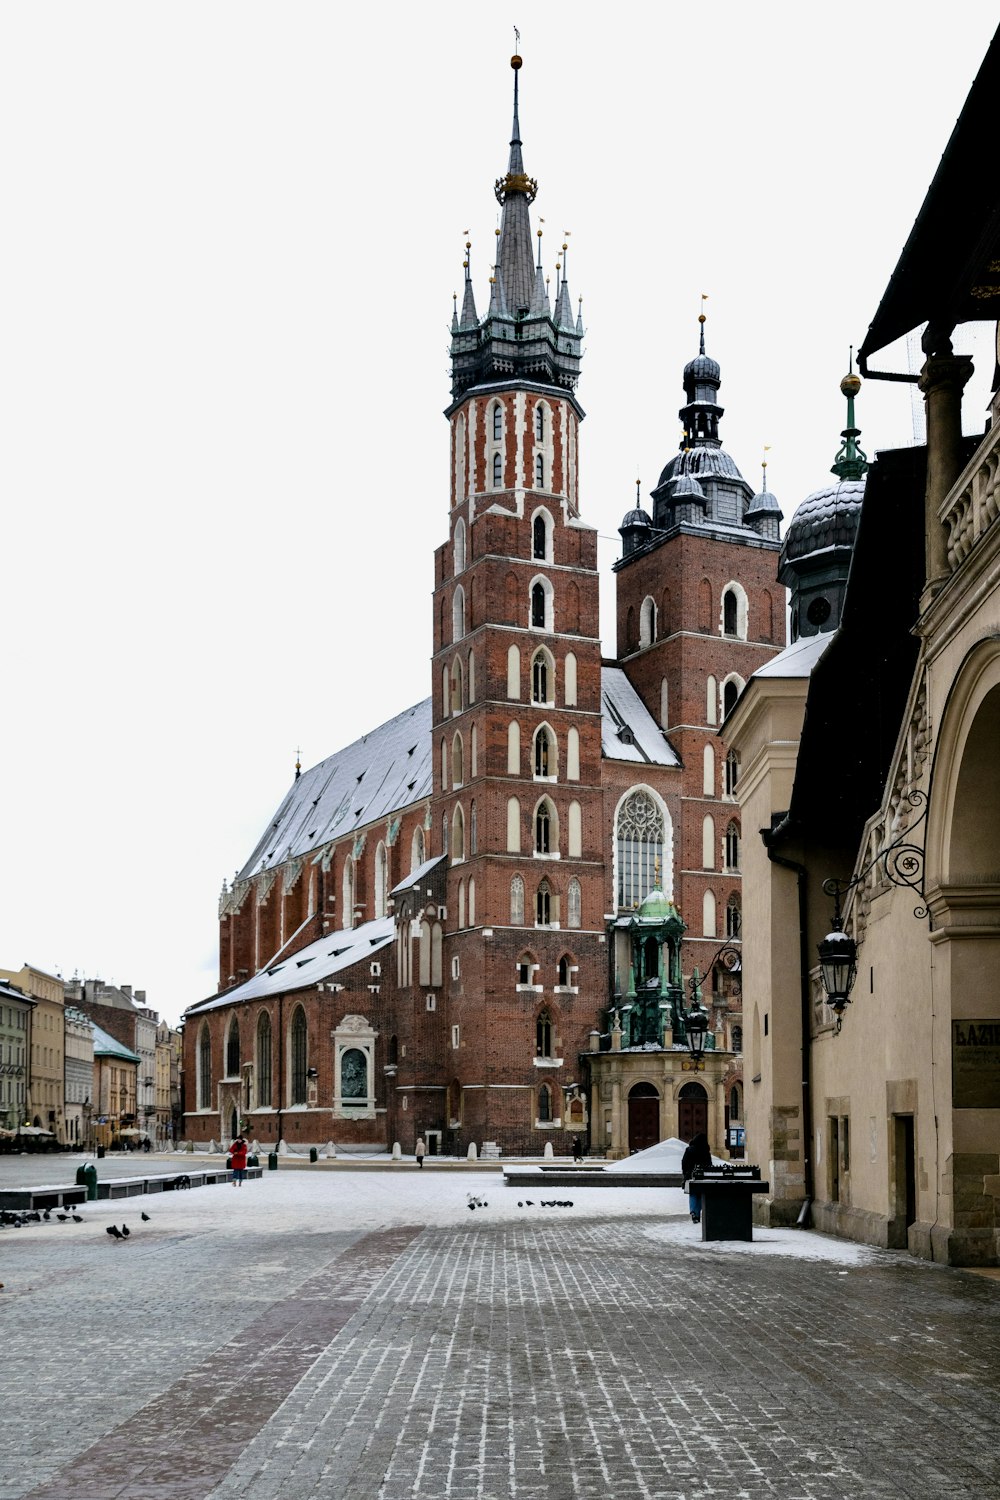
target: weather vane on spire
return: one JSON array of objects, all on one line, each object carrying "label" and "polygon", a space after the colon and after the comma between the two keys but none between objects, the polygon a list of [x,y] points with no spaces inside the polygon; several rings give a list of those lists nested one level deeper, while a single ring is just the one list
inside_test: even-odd
[{"label": "weather vane on spire", "polygon": [[705,304],[708,299],[708,294],[701,294],[701,309],[698,320],[700,325],[700,354],[704,355],[705,351],[704,330],[704,326],[706,321]]},{"label": "weather vane on spire", "polygon": [[762,459],[762,492],[767,493],[767,477],[766,473],[768,462],[766,455],[770,450],[771,445],[764,445],[763,451],[764,455]]}]

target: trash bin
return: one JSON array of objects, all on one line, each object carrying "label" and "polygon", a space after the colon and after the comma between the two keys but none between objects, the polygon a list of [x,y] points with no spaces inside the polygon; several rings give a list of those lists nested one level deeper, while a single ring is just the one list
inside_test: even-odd
[{"label": "trash bin", "polygon": [[76,1185],[86,1185],[85,1171],[85,1167],[82,1165],[76,1169],[75,1180]]},{"label": "trash bin", "polygon": [[309,1159],[312,1164],[318,1161],[318,1153],[317,1148],[311,1147],[309,1151]]},{"label": "trash bin", "polygon": [[96,1153],[98,1159],[103,1159],[105,1156],[105,1147],[102,1145],[98,1145]]},{"label": "trash bin", "polygon": [[86,1187],[88,1201],[95,1201],[97,1197],[97,1174],[96,1167],[90,1163],[79,1168],[77,1172],[77,1183]]},{"label": "trash bin", "polygon": [[278,1156],[276,1152],[270,1152],[268,1155],[268,1170],[276,1170],[278,1166]]},{"label": "trash bin", "polygon": [[252,1154],[248,1156],[247,1163],[248,1167],[252,1167],[256,1168],[259,1164],[259,1160],[257,1154]]}]

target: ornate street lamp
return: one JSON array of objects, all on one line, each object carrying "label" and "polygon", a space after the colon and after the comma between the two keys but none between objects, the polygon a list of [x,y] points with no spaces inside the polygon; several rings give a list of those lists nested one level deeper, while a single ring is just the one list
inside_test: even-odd
[{"label": "ornate street lamp", "polygon": [[835,909],[830,933],[818,944],[821,973],[828,1004],[837,1014],[837,1030],[841,1028],[843,1011],[850,1002],[850,994],[857,973],[857,944],[844,930],[840,904],[841,890],[849,889],[854,882],[843,884],[835,879],[828,879],[823,886],[824,891],[835,898]]}]

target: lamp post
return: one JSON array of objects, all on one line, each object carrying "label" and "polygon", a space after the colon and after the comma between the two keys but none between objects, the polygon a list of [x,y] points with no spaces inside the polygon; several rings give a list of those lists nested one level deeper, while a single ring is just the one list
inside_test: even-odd
[{"label": "lamp post", "polygon": [[834,897],[835,908],[830,931],[818,945],[818,951],[823,984],[828,1003],[837,1015],[837,1032],[841,1029],[843,1012],[850,1001],[850,994],[857,973],[857,944],[844,930],[840,902],[841,891],[850,888],[851,883],[844,884],[833,878],[823,883],[824,892]]}]

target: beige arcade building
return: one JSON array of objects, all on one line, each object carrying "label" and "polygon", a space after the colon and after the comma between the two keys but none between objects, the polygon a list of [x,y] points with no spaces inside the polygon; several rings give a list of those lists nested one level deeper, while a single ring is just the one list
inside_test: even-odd
[{"label": "beige arcade building", "polygon": [[[791,588],[792,644],[754,675],[722,729],[726,745],[739,756],[744,853],[743,981],[747,1150],[772,1184],[759,1212],[771,1224],[810,1219],[820,1229],[957,1265],[1000,1264],[1000,394],[996,377],[985,435],[962,437],[962,398],[972,361],[952,351],[955,326],[1000,316],[1000,191],[982,168],[984,145],[996,135],[995,102],[1000,93],[1000,46],[995,38],[859,353],[862,375],[911,378],[886,366],[886,346],[922,324],[925,362],[918,378],[926,409],[927,447],[880,453],[867,465],[852,408],[860,381],[844,380],[849,416],[832,484],[801,506],[784,539],[780,577]],[[840,976],[820,966],[819,944],[845,961]]]}]

